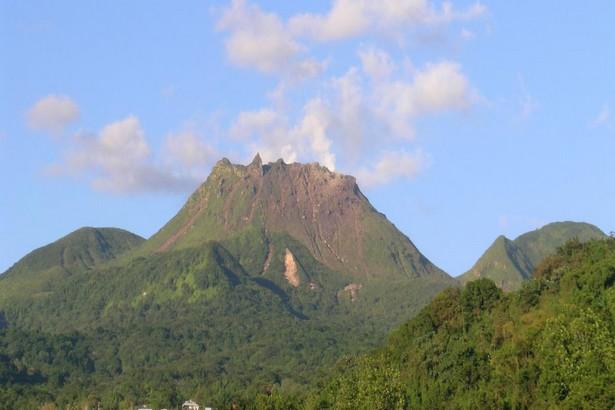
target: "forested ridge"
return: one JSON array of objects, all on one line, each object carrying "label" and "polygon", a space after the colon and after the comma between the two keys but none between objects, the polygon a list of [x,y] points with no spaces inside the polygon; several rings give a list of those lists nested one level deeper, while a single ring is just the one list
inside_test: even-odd
[{"label": "forested ridge", "polygon": [[490,279],[481,279],[468,283],[464,289],[449,289],[442,292],[414,318],[393,332],[383,347],[371,353],[344,359],[305,396],[289,396],[280,391],[269,396],[260,395],[254,408],[279,409],[334,409],[556,409],[615,409],[615,247],[615,239],[611,238],[584,244],[574,241],[568,243],[536,268],[533,279],[525,283],[518,292],[504,294]]},{"label": "forested ridge", "polygon": [[[378,309],[369,289],[360,293],[360,304],[352,300],[349,292],[341,291],[349,280],[317,262],[299,242],[284,234],[264,234],[260,229],[248,229],[222,243],[211,241],[196,247],[137,257],[68,274],[59,272],[62,280],[42,281],[37,277],[0,278],[0,285],[17,283],[20,287],[4,287],[0,336],[0,402],[7,408],[36,408],[48,402],[63,408],[83,403],[106,408],[126,408],[147,402],[156,408],[175,406],[184,399],[192,397],[200,402],[223,406],[236,400],[249,400],[269,386],[279,385],[289,392],[301,392],[318,378],[318,371],[332,366],[342,355],[373,348],[382,341],[392,322],[417,313],[417,303],[424,305],[441,283],[417,279],[414,290],[402,287],[395,292],[395,282],[388,283],[390,297],[385,305],[396,306],[395,310]],[[295,288],[283,277],[285,250],[291,250],[303,285]],[[269,254],[268,269],[265,274],[258,274]]]},{"label": "forested ridge", "polygon": [[[488,278],[470,282],[463,289],[453,288],[443,291],[415,317],[392,332],[384,345],[369,353],[347,356],[332,366],[308,377],[309,383],[264,379],[243,390],[230,376],[215,384],[204,384],[206,373],[181,374],[182,364],[170,361],[153,367],[162,370],[144,373],[137,368],[119,370],[121,353],[113,350],[113,334],[102,328],[86,336],[77,333],[60,335],[4,328],[0,333],[0,400],[6,408],[37,408],[46,403],[64,408],[70,404],[95,406],[100,403],[106,408],[128,408],[138,402],[147,402],[155,408],[174,406],[189,395],[219,408],[274,409],[369,409],[572,408],[612,409],[615,403],[615,238],[584,243],[571,241],[537,267],[531,279],[518,292],[504,293]],[[159,359],[164,346],[153,346],[141,351],[137,344],[131,354]],[[166,332],[163,328],[133,329],[135,340]],[[184,348],[196,348],[167,334],[164,339]],[[304,349],[316,334],[315,329],[306,328]],[[292,348],[282,358],[292,360]]]}]

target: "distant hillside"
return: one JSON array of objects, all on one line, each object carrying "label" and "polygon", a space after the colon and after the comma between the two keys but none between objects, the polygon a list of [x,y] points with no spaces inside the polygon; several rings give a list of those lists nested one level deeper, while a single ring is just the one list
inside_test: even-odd
[{"label": "distant hillside", "polygon": [[83,227],[69,234],[50,244],[37,249],[26,255],[0,276],[0,298],[3,294],[6,297],[17,296],[17,287],[28,293],[37,293],[52,281],[59,280],[70,274],[90,269],[116,258],[135,248],[145,241],[139,236],[124,230],[115,228],[101,228]]},{"label": "distant hillside", "polygon": [[458,278],[463,283],[480,278],[488,278],[492,280],[500,287],[507,291],[519,289],[523,281],[531,277],[532,271],[544,258],[552,254],[559,247],[568,241],[574,239],[584,242],[593,239],[599,239],[607,237],[600,229],[587,223],[567,222],[557,222],[546,225],[539,229],[521,235],[512,241],[504,236],[499,236],[470,270]]}]

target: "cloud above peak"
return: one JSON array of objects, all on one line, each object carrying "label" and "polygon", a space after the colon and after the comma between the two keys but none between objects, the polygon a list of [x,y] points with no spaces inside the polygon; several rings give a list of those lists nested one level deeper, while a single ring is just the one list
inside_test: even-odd
[{"label": "cloud above peak", "polygon": [[[420,60],[422,53],[417,53],[417,61],[411,61],[402,43],[389,40],[418,34],[423,27],[435,32],[453,22],[468,22],[485,14],[486,10],[479,2],[458,10],[449,2],[435,2],[427,0],[333,0],[322,13],[300,13],[283,17],[247,0],[232,0],[215,16],[217,30],[221,33],[226,57],[231,64],[272,76],[277,82],[253,109],[239,108],[231,114],[229,123],[216,125],[214,134],[226,136],[213,146],[194,130],[190,128],[163,134],[158,148],[151,146],[139,119],[133,115],[111,122],[97,132],[77,134],[68,144],[63,161],[54,168],[56,172],[84,177],[96,189],[121,193],[157,191],[182,192],[192,188],[205,177],[220,152],[236,159],[251,157],[258,151],[266,162],[282,158],[288,162],[319,162],[330,169],[356,174],[366,187],[389,183],[397,178],[412,179],[425,169],[429,163],[416,138],[417,124],[425,117],[468,110],[480,100],[479,93],[465,74],[461,64],[444,56]],[[29,115],[30,122],[39,128],[60,130],[78,117],[78,107],[67,97],[49,96],[37,103]],[[219,119],[224,122],[228,118],[225,112]],[[246,100],[254,100],[254,96],[246,95]]]},{"label": "cloud above peak", "polygon": [[241,112],[236,118],[229,131],[231,137],[240,138],[249,141],[251,153],[259,152],[264,161],[274,161],[280,157],[287,162],[306,161],[317,161],[331,170],[336,170],[336,157],[332,150],[333,142],[329,135],[332,120],[329,108],[320,98],[312,98],[304,104],[300,118],[293,124],[287,113],[276,111],[270,108],[265,108],[255,111]]},{"label": "cloud above peak", "polygon": [[70,97],[63,95],[49,95],[40,99],[30,108],[26,114],[27,124],[30,128],[54,134],[58,134],[64,131],[67,126],[78,119],[80,114],[78,106]]},{"label": "cloud above peak", "polygon": [[441,27],[455,22],[474,20],[483,16],[486,12],[486,7],[478,2],[465,9],[457,10],[450,1],[443,1],[438,8],[433,2],[426,0],[333,0],[329,10],[322,14],[314,13],[300,13],[291,16],[285,21],[275,13],[262,10],[259,6],[246,0],[232,0],[229,6],[223,10],[217,24],[217,29],[228,34],[225,40],[226,53],[230,62],[240,67],[256,69],[261,72],[301,80],[319,75],[326,69],[327,63],[310,56],[309,40],[325,43],[351,39],[376,33],[398,36],[423,27]]},{"label": "cloud above peak", "polygon": [[[245,111],[236,116],[229,129],[229,137],[248,142],[251,152],[260,151],[265,160],[274,160],[281,157],[288,162],[301,161],[317,161],[331,169],[342,168],[345,172],[358,173],[366,186],[385,184],[397,178],[413,178],[427,167],[426,155],[414,145],[415,122],[425,116],[468,109],[479,100],[478,94],[464,74],[459,63],[448,61],[429,63],[411,70],[401,70],[385,50],[373,48],[360,48],[357,55],[362,66],[352,66],[342,75],[329,78],[302,106],[300,116],[291,110],[268,106],[252,111]],[[376,152],[384,152],[382,159],[374,156]]]},{"label": "cloud above peak", "polygon": [[446,24],[456,21],[466,21],[481,17],[486,11],[486,7],[477,2],[465,10],[457,11],[450,2],[444,2],[439,10],[434,7],[432,3],[426,0],[334,0],[329,11],[325,14],[305,13],[290,17],[289,26],[293,34],[322,42],[338,41],[368,34],[372,32],[384,33],[388,34],[422,26],[442,24]]},{"label": "cloud above peak", "polygon": [[429,166],[429,159],[421,150],[417,150],[411,153],[403,151],[386,151],[380,156],[372,167],[359,169],[357,173],[357,179],[362,186],[368,188],[386,184],[398,178],[413,179],[422,172]]},{"label": "cloud above peak", "polygon": [[184,192],[195,187],[207,174],[209,165],[215,160],[215,151],[202,141],[195,133],[187,131],[168,135],[160,155],[164,160],[157,160],[148,142],[144,131],[138,118],[133,115],[104,126],[98,133],[82,133],[75,135],[67,148],[63,162],[50,167],[49,173],[53,175],[70,175],[87,179],[94,189],[119,194],[128,194],[150,192]]},{"label": "cloud above peak", "polygon": [[244,0],[233,0],[230,6],[225,9],[217,24],[218,29],[230,33],[225,41],[226,52],[230,62],[238,66],[253,68],[261,72],[269,74],[279,74],[287,76],[301,78],[314,76],[323,70],[323,64],[311,58],[307,58],[301,55],[305,50],[293,37],[279,17],[274,13],[265,12],[256,5],[248,3]]}]

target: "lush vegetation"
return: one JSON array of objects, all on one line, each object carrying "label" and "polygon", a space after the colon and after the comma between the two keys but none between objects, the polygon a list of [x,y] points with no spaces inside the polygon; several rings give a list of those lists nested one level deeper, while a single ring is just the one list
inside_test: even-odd
[{"label": "lush vegetation", "polygon": [[[101,403],[104,408],[125,408],[147,402],[157,408],[176,406],[180,400],[191,397],[205,403],[224,405],[234,401],[246,403],[272,385],[288,394],[300,394],[318,378],[318,372],[332,366],[342,355],[374,348],[392,327],[408,319],[442,284],[418,277],[414,282],[375,283],[360,290],[356,302],[343,288],[351,279],[320,264],[302,244],[285,234],[266,234],[256,227],[249,227],[225,242],[208,242],[202,246],[159,253],[75,271],[59,280],[43,281],[35,275],[36,284],[44,287],[44,292],[28,293],[28,278],[17,278],[22,286],[14,289],[11,297],[0,299],[0,370],[0,403],[7,403],[4,408],[37,408],[47,402],[63,407],[73,404]],[[285,249],[291,250],[297,263],[301,285],[295,289],[283,276]],[[0,288],[15,281],[14,275],[0,278]]]},{"label": "lush vegetation", "polygon": [[[469,282],[464,289],[449,289],[437,296],[418,316],[396,330],[384,347],[370,354],[342,361],[326,381],[320,385],[313,395],[295,401],[296,408],[375,409],[437,408],[468,409],[484,408],[505,409],[539,408],[615,409],[615,239],[586,243],[570,242],[536,269],[533,280],[526,282],[520,291],[504,295],[489,278]],[[276,405],[281,400],[273,395],[267,408],[291,408]]]},{"label": "lush vegetation", "polygon": [[[368,347],[369,332],[355,334],[358,321],[327,321],[310,306],[309,295],[289,295],[274,302],[264,292],[271,291],[245,277],[229,280],[227,269],[233,265],[214,244],[205,251],[186,250],[152,260],[134,261],[131,278],[138,274],[161,275],[170,266],[202,266],[217,258],[220,270],[208,269],[207,277],[192,279],[221,289],[233,287],[233,292],[201,304],[200,299],[184,304],[196,292],[189,280],[181,284],[185,297],[176,300],[167,295],[136,306],[137,315],[128,315],[128,306],[106,316],[73,318],[82,321],[80,330],[55,334],[30,326],[28,331],[5,327],[0,334],[0,400],[6,408],[38,408],[46,402],[64,408],[70,404],[95,406],[100,402],[106,408],[126,408],[145,401],[157,408],[176,405],[187,396],[225,409],[233,403],[248,409],[334,409],[533,408],[576,408],[611,409],[615,403],[615,238],[587,243],[570,242],[536,268],[534,279],[526,282],[520,291],[505,294],[488,278],[471,282],[463,289],[451,288],[441,293],[414,318],[393,332],[384,346],[370,353],[348,356],[334,364],[341,353]],[[293,305],[311,320],[301,319],[288,310],[295,298],[304,300]],[[331,304],[326,310],[329,316],[344,305]],[[250,311],[250,322],[236,319]],[[19,318],[12,313],[5,319],[10,323]],[[151,282],[166,284],[162,276]],[[312,298],[314,304],[326,303]],[[146,268],[135,267],[146,262]]]},{"label": "lush vegetation", "polygon": [[[176,217],[148,242],[123,230],[84,228],[28,255],[0,277],[0,404],[2,409],[83,408],[126,409],[146,403],[155,408],[173,408],[188,398],[220,408],[275,409],[360,408],[497,408],[613,406],[613,331],[615,260],[615,240],[570,244],[535,270],[536,279],[526,283],[518,293],[504,294],[489,280],[472,281],[464,289],[422,256],[410,241],[371,207],[351,178],[332,174],[316,166],[273,164],[262,166],[257,158],[248,168],[222,162]],[[528,260],[527,270],[535,265],[532,258],[562,239],[557,228],[549,235],[527,236],[518,241],[502,241],[504,256],[513,255],[513,262]],[[380,349],[388,332],[405,322]],[[338,196],[322,196],[325,185]],[[438,292],[452,285],[420,312]]]},{"label": "lush vegetation", "polygon": [[115,259],[134,249],[143,243],[144,239],[125,230],[114,228],[97,228],[83,227],[63,237],[52,243],[37,249],[25,256],[0,277],[0,301],[5,301],[14,298],[23,299],[23,295],[44,295],[50,288],[49,284],[60,281],[74,273],[91,269]]}]

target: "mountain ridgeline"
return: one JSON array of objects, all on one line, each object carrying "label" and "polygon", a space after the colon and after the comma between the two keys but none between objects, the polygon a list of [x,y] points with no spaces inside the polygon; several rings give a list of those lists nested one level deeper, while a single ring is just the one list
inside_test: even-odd
[{"label": "mountain ridgeline", "polygon": [[208,179],[190,198],[188,202],[176,216],[146,243],[144,250],[161,252],[195,246],[209,240],[224,240],[244,231],[248,227],[259,229],[265,234],[285,233],[296,239],[321,263],[332,269],[363,280],[374,278],[399,278],[438,277],[444,280],[449,278],[421,254],[407,237],[398,230],[380,213],[375,210],[359,189],[353,177],[332,172],[317,164],[286,164],[281,160],[264,166],[258,154],[249,166],[235,165],[224,159],[217,163]]},{"label": "mountain ridgeline", "polygon": [[227,403],[235,394],[253,395],[265,385],[280,384],[291,390],[310,383],[317,371],[331,365],[343,355],[363,351],[379,344],[389,330],[412,317],[439,291],[459,283],[431,263],[402,233],[369,203],[352,177],[335,173],[317,164],[262,163],[258,154],[249,166],[231,164],[226,158],[216,164],[207,180],[192,194],[182,209],[161,230],[146,241],[123,231],[83,229],[32,253],[0,277],[0,315],[3,324],[0,347],[8,367],[4,379],[18,387],[5,390],[0,402],[14,402],[17,409],[50,402],[65,406],[94,394],[106,408],[129,407],[142,399],[161,407],[177,405],[178,397],[192,397],[212,403]]},{"label": "mountain ridgeline", "polygon": [[86,227],[77,230],[50,244],[37,249],[28,254],[6,271],[0,278],[0,301],[22,296],[29,293],[35,295],[45,291],[47,286],[56,281],[60,281],[74,273],[91,270],[124,254],[142,244],[145,240],[139,236],[124,230],[115,228],[96,228]]},{"label": "mountain ridgeline", "polygon": [[[85,408],[128,409],[147,402],[152,408],[176,408],[188,397],[222,409],[238,403],[241,408],[267,409],[444,408],[443,399],[454,408],[494,407],[499,408],[525,408],[534,403],[558,404],[570,396],[573,404],[582,402],[584,389],[607,403],[612,399],[604,386],[612,385],[613,349],[606,341],[612,332],[613,296],[613,240],[582,242],[605,236],[599,229],[587,224],[555,223],[511,240],[500,236],[462,280],[466,289],[423,256],[411,241],[369,203],[352,177],[335,173],[317,164],[262,163],[258,154],[247,167],[222,159],[174,217],[148,240],[115,228],[82,228],[24,257],[0,277],[0,404],[6,409]],[[580,351],[568,369],[556,368],[569,341],[557,339],[561,326],[569,326],[573,338],[576,327],[604,338],[595,343],[590,372],[601,376],[596,385],[578,384],[573,373],[586,356]],[[503,294],[489,278],[508,291],[522,286],[521,293]],[[544,363],[554,363],[548,374],[537,372]],[[550,317],[564,308],[571,309],[569,316]],[[572,238],[577,240],[558,252],[557,248]],[[387,333],[398,327],[382,349]],[[536,333],[546,325],[549,333]],[[533,347],[542,349],[536,359]],[[566,380],[557,379],[565,371]]]},{"label": "mountain ridgeline", "polygon": [[557,249],[568,241],[573,240],[584,242],[594,239],[603,239],[607,236],[598,228],[587,223],[569,222],[557,222],[546,225],[541,228],[521,235],[514,240],[509,239],[504,236],[499,236],[469,271],[458,278],[463,283],[481,278],[487,278],[492,280],[501,288],[508,291],[519,289],[523,282],[531,278],[534,268],[544,259],[554,253]]}]

